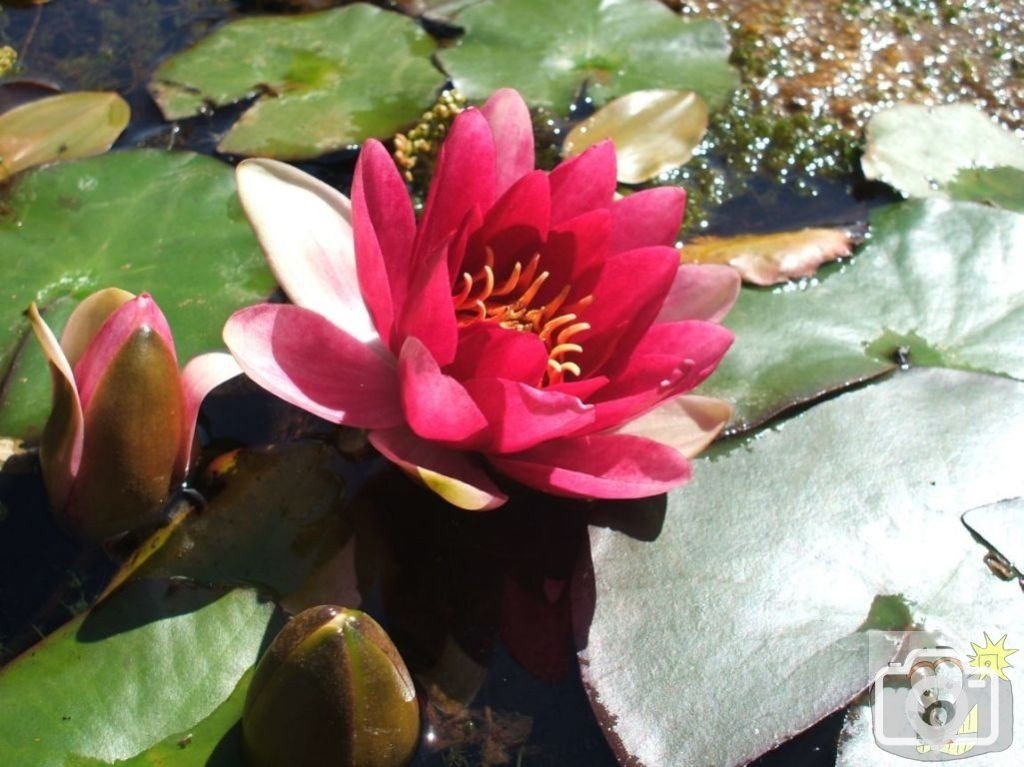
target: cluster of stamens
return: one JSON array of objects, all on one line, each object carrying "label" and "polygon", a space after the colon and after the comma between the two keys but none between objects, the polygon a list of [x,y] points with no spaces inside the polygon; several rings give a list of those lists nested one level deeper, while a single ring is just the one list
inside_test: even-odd
[{"label": "cluster of stamens", "polygon": [[478,322],[494,322],[502,327],[536,334],[549,352],[544,383],[550,385],[561,383],[566,374],[581,376],[580,366],[575,362],[566,360],[566,355],[582,353],[582,346],[571,341],[572,337],[590,328],[590,323],[577,321],[581,311],[594,300],[591,294],[568,306],[564,305],[571,291],[571,286],[567,285],[551,300],[540,306],[533,307],[535,298],[551,275],[548,271],[539,271],[540,254],[535,254],[525,265],[517,260],[508,276],[499,286],[494,273],[495,256],[491,248],[485,250],[485,265],[474,275],[464,271],[455,287],[453,302],[459,326],[465,326]]}]

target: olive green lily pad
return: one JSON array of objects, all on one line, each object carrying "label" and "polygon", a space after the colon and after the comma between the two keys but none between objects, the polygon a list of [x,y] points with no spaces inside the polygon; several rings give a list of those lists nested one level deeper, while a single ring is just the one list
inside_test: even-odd
[{"label": "olive green lily pad", "polygon": [[35,170],[19,176],[0,202],[0,262],[5,276],[3,308],[0,312],[0,435],[28,438],[39,433],[50,407],[50,375],[23,313],[31,301],[37,302],[50,326],[58,333],[74,305],[97,289],[114,285],[133,292],[151,292],[170,322],[181,364],[197,354],[222,347],[220,334],[224,321],[236,308],[266,299],[275,283],[237,200],[233,173],[228,165],[195,154],[140,150],[114,153]]},{"label": "olive green lily pad", "polygon": [[871,241],[848,263],[825,267],[815,279],[771,289],[745,289],[724,323],[736,332],[736,342],[701,393],[732,400],[737,407],[733,429],[750,429],[787,408],[893,369],[903,362],[993,373],[1024,379],[1024,295],[1018,287],[1024,284],[1024,216],[969,203],[915,200],[877,211],[871,218]]},{"label": "olive green lily pad", "polygon": [[130,107],[118,94],[110,92],[80,92],[55,95],[20,105],[0,115],[0,182],[27,168],[59,160],[69,160],[101,153],[107,151],[127,125],[130,117]]},{"label": "olive green lily pad", "polygon": [[210,716],[229,698],[245,671],[255,663],[274,614],[274,606],[249,590],[204,589],[183,582],[149,580],[128,584],[86,615],[75,620],[11,663],[0,675],[0,763],[44,767],[113,762],[130,757]]},{"label": "olive green lily pad", "polygon": [[961,169],[953,179],[945,185],[945,190],[952,199],[981,202],[1024,214],[1024,169],[1005,166],[991,168],[977,168]]},{"label": "olive green lily pad", "polygon": [[866,178],[884,181],[909,197],[950,197],[947,187],[961,171],[980,168],[1011,167],[1024,171],[1024,143],[1011,132],[993,122],[990,117],[970,104],[954,104],[932,107],[908,104],[901,104],[873,115],[866,127],[866,147],[861,162]]},{"label": "olive green lily pad", "polygon": [[259,97],[219,143],[219,152],[293,159],[309,158],[357,145],[369,137],[388,137],[420,115],[431,103],[445,79],[429,59],[437,46],[415,21],[403,15],[361,3],[304,15],[249,18],[229,23],[190,49],[171,58],[158,67],[149,88],[167,119],[193,116],[210,107],[223,106]]},{"label": "olive green lily pad", "polygon": [[1024,599],[1017,584],[991,576],[982,560],[984,552],[959,521],[965,510],[1024,493],[1024,475],[1019,468],[1019,441],[1024,429],[1024,384],[992,375],[920,368],[824,402],[751,441],[736,440],[695,462],[693,483],[669,494],[663,528],[655,541],[641,541],[609,529],[591,528],[595,606],[580,664],[596,710],[610,731],[624,762],[663,767],[685,764],[742,765],[847,703],[867,686],[877,670],[868,662],[870,613],[877,613],[878,597],[901,595],[915,621],[935,629],[959,609],[968,610],[970,635],[1024,637]]},{"label": "olive green lily pad", "polygon": [[712,109],[720,105],[739,81],[728,63],[730,48],[726,32],[718,22],[709,20],[687,21],[656,0],[567,0],[553,3],[546,0],[484,0],[456,15],[455,22],[466,31],[456,46],[438,53],[438,58],[458,89],[472,100],[482,101],[500,87],[515,87],[531,106],[547,106],[565,114],[583,87],[597,106],[632,91],[658,88],[696,91]]}]

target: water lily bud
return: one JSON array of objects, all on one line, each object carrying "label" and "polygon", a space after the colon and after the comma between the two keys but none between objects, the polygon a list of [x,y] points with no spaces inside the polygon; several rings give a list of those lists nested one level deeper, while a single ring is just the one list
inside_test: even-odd
[{"label": "water lily bud", "polygon": [[250,767],[403,767],[415,753],[419,737],[419,710],[413,682],[390,638],[371,617],[357,610],[332,606],[318,606],[301,612],[281,631],[259,663],[248,692],[242,722],[244,746]]}]

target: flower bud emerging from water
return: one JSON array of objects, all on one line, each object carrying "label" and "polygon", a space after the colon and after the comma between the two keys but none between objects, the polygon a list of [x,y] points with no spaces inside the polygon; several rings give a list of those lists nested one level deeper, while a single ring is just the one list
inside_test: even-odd
[{"label": "flower bud emerging from water", "polygon": [[250,767],[401,767],[408,763],[416,751],[419,735],[419,711],[413,682],[390,638],[372,618],[358,610],[321,605],[300,613],[281,631],[259,663],[247,695],[242,723],[245,752]]}]

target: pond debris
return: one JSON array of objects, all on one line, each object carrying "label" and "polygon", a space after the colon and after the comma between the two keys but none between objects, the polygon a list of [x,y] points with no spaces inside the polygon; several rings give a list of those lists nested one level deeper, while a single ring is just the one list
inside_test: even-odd
[{"label": "pond debris", "polygon": [[18,55],[16,50],[10,46],[5,45],[0,47],[0,77],[4,77],[14,72],[16,68],[18,59]]},{"label": "pond debris", "polygon": [[426,189],[429,184],[440,147],[454,118],[467,107],[467,99],[456,89],[443,90],[434,105],[421,115],[420,121],[406,134],[400,132],[394,136],[394,158],[406,180],[419,188]]}]

